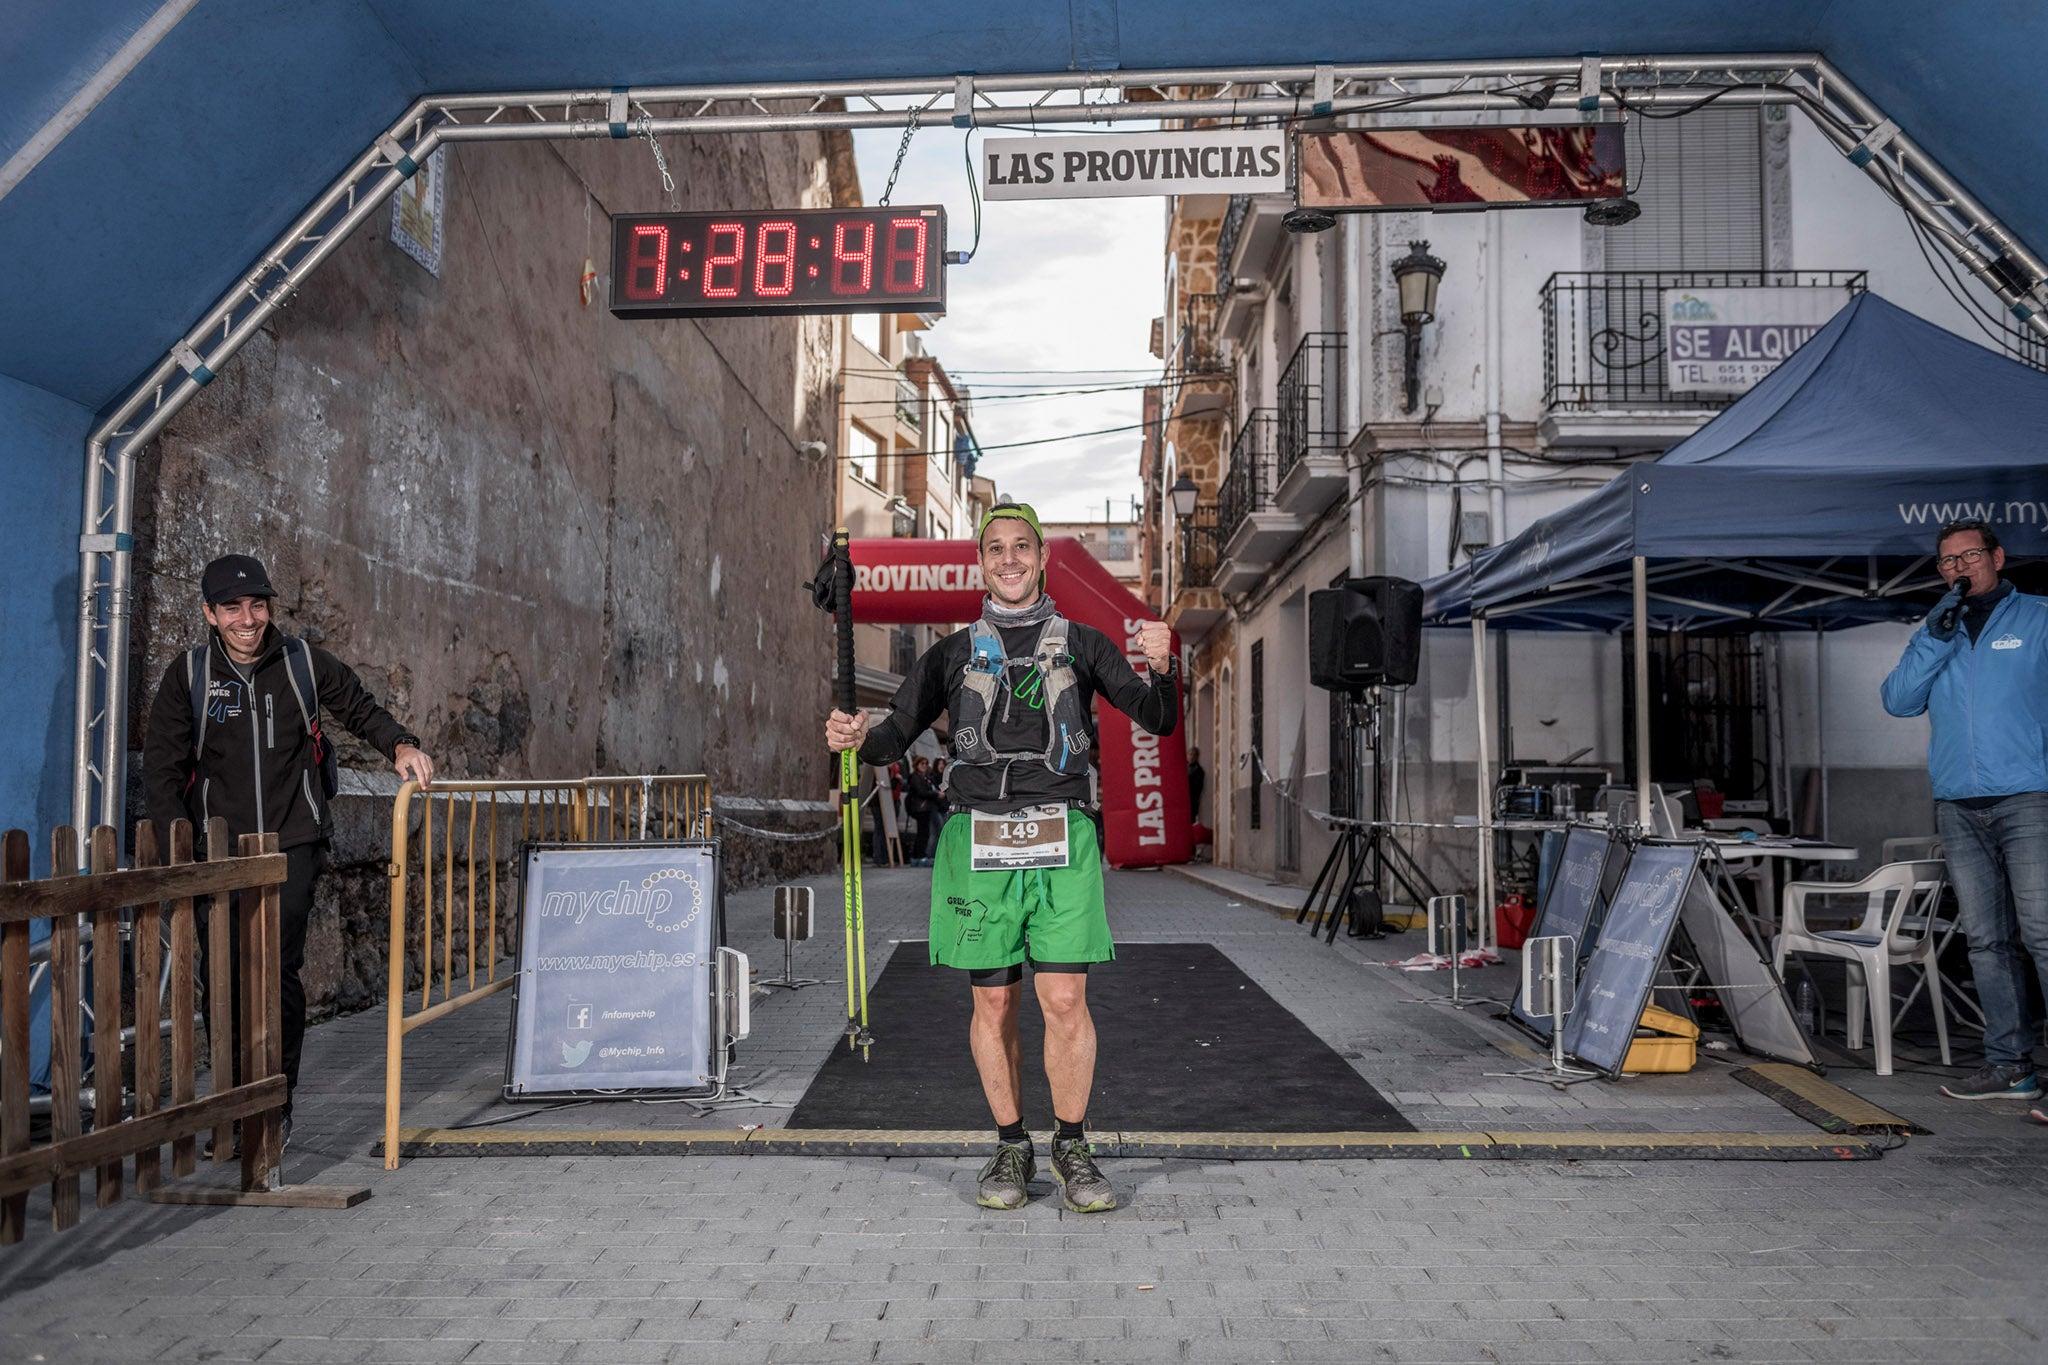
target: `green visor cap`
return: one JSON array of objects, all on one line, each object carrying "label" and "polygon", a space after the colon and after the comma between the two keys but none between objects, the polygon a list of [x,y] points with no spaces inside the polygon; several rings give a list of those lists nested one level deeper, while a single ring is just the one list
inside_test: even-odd
[{"label": "green visor cap", "polygon": [[978,543],[990,524],[997,519],[1006,518],[1021,520],[1030,526],[1042,546],[1045,538],[1034,510],[1027,504],[1005,502],[996,504],[982,517],[977,528],[976,538]]}]

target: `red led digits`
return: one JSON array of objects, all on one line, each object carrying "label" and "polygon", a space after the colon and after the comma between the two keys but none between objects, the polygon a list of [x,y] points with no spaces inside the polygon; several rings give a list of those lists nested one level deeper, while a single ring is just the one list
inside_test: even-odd
[{"label": "red led digits", "polygon": [[[795,262],[797,231],[795,222],[776,221],[759,224],[756,236],[756,262],[753,274],[753,289],[756,296],[771,298],[786,297],[793,292],[795,281]],[[780,236],[780,247],[771,248],[771,238]],[[777,278],[771,283],[771,273]]]},{"label": "red led digits", "polygon": [[[740,223],[724,222],[710,224],[707,233],[707,255],[702,267],[702,292],[706,298],[734,298],[738,296],[742,273],[741,263],[745,246],[745,229]],[[720,251],[720,235],[729,235],[731,239],[729,254]],[[730,269],[730,285],[721,285],[719,271]]]},{"label": "red led digits", "polygon": [[[929,230],[927,220],[921,217],[891,218],[887,229],[884,257],[884,292],[890,294],[920,293],[924,288],[926,248]],[[906,278],[905,266],[909,267]]]},{"label": "red led digits", "polygon": [[612,233],[612,312],[619,317],[730,317],[944,309],[946,215],[941,207],[904,205],[880,209],[719,209],[616,217]]},{"label": "red led digits", "polygon": [[[852,222],[842,221],[835,226],[833,240],[832,293],[839,295],[868,294],[872,284],[875,225],[871,222]],[[857,238],[858,246],[852,245]]]},{"label": "red led digits", "polygon": [[640,224],[633,227],[629,247],[624,283],[626,298],[634,300],[658,300],[665,293],[669,235],[668,228],[657,224]]}]

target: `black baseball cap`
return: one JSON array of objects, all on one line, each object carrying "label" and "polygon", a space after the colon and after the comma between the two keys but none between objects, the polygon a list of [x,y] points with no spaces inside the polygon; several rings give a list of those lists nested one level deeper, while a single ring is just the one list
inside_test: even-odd
[{"label": "black baseball cap", "polygon": [[251,555],[228,555],[216,559],[207,565],[202,576],[203,599],[207,605],[216,606],[246,596],[273,598],[279,595],[272,586],[262,563]]}]

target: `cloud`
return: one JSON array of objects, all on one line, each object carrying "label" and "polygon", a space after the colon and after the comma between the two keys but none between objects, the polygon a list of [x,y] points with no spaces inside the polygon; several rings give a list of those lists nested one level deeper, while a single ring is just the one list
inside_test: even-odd
[{"label": "cloud", "polygon": [[[1162,308],[1164,205],[1158,198],[985,203],[980,245],[972,263],[948,268],[948,316],[924,338],[931,353],[978,396],[972,423],[983,446],[1134,425],[1143,419],[1138,389],[1021,401],[994,395],[1023,392],[1004,383],[1058,383],[1079,389],[1156,378],[1161,364],[1148,351],[1150,321]],[[1049,520],[1083,520],[1102,516],[1106,499],[1116,519],[1125,519],[1138,488],[1139,431],[989,453],[980,468],[1005,494],[1031,502]],[[904,160],[891,202],[946,205],[949,249],[968,250],[975,235],[960,131],[942,127],[919,130]],[[881,196],[902,135],[896,130],[854,134],[864,196],[872,204]],[[993,374],[988,371],[1115,371],[1108,375],[1041,373]]]}]

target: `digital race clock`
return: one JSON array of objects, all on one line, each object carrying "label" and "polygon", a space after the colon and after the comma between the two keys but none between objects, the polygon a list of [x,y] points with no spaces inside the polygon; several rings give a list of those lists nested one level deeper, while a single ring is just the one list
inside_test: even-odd
[{"label": "digital race clock", "polygon": [[611,312],[620,317],[750,316],[783,313],[926,312],[943,311],[945,214],[942,206],[890,208],[627,215],[613,218]]}]

